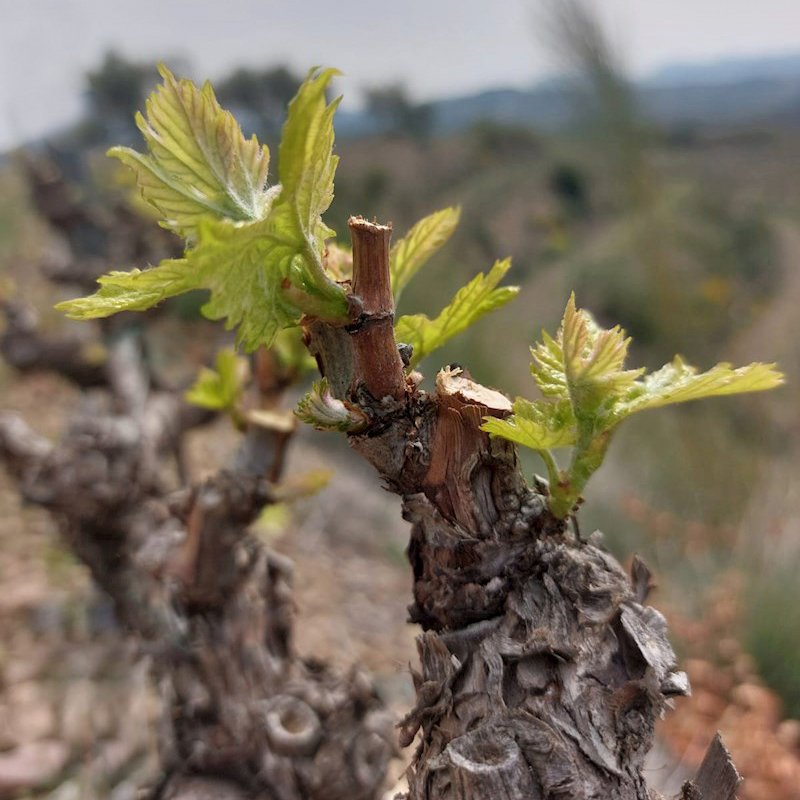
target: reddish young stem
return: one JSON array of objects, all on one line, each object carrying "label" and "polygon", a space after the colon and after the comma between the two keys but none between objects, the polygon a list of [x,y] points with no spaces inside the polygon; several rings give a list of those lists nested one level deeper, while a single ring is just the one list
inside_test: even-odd
[{"label": "reddish young stem", "polygon": [[376,400],[389,396],[400,400],[405,395],[405,380],[402,361],[394,341],[393,323],[394,317],[394,303],[391,286],[389,264],[389,248],[392,229],[390,225],[381,225],[356,216],[349,219],[353,250],[353,293],[363,303],[363,312],[355,323],[352,335],[354,360],[353,390],[362,384]]}]

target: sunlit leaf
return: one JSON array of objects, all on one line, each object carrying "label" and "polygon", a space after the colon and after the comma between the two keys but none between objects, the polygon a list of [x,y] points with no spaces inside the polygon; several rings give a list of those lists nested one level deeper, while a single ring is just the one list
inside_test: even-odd
[{"label": "sunlit leaf", "polygon": [[232,410],[240,399],[247,376],[247,363],[231,349],[223,349],[218,352],[215,363],[216,369],[202,367],[194,383],[185,393],[185,398],[189,403],[204,408],[223,411]]},{"label": "sunlit leaf", "polygon": [[390,253],[390,264],[391,284],[395,299],[398,300],[404,288],[424,264],[449,240],[458,224],[460,216],[460,208],[452,207],[435,212],[416,223],[406,235],[392,246]]},{"label": "sunlit leaf", "polygon": [[532,349],[534,360],[532,371],[541,391],[547,396],[571,399],[576,406],[576,414],[585,410],[577,407],[606,401],[625,392],[644,370],[624,370],[624,365],[630,340],[618,325],[608,330],[599,328],[589,313],[576,307],[574,293],[569,299],[561,325],[555,340],[543,331],[543,341]]},{"label": "sunlit leaf", "polygon": [[775,364],[754,363],[740,368],[733,368],[730,364],[721,363],[705,372],[700,372],[694,367],[686,363],[677,355],[672,362],[638,382],[628,396],[620,405],[620,414],[627,415],[644,410],[709,397],[769,390],[783,384],[783,376],[776,368]]},{"label": "sunlit leaf", "polygon": [[518,287],[508,286],[496,288],[510,267],[510,259],[495,263],[487,276],[481,273],[458,291],[452,300],[433,321],[423,314],[399,317],[395,329],[397,341],[413,346],[413,351],[410,366],[414,366],[429,354],[472,325],[488,313],[506,304],[518,294]]},{"label": "sunlit leaf", "polygon": [[[656,372],[646,376],[644,369],[625,370],[625,362],[630,341],[619,326],[601,329],[586,311],[578,309],[572,294],[567,305],[561,325],[554,339],[543,331],[542,341],[532,348],[533,361],[531,371],[545,400],[534,402],[518,399],[514,404],[512,415],[502,420],[486,417],[483,430],[538,451],[546,462],[550,479],[549,509],[558,517],[566,517],[575,506],[589,478],[602,462],[613,434],[623,419],[642,410],[714,396],[768,390],[781,384],[784,376],[772,365],[757,363],[737,369],[722,363],[702,374],[678,357]],[[571,459],[568,469],[560,470],[549,450],[572,445]]]},{"label": "sunlit leaf", "polygon": [[200,284],[200,276],[191,270],[186,259],[170,259],[162,262],[159,266],[143,270],[135,269],[128,272],[113,271],[98,278],[99,290],[93,295],[59,303],[56,308],[66,313],[68,317],[82,320],[110,316],[121,311],[142,311],[151,308],[164,300],[198,288]]},{"label": "sunlit leaf", "polygon": [[574,445],[576,440],[576,424],[570,404],[564,400],[557,403],[542,402],[531,402],[523,398],[517,398],[513,405],[513,414],[504,420],[488,416],[481,427],[485,431],[538,451]]},{"label": "sunlit leaf", "polygon": [[163,81],[146,102],[146,114],[137,113],[136,122],[148,148],[146,155],[125,147],[114,147],[108,152],[134,170],[143,198],[159,212],[164,226],[180,234],[191,244],[197,240],[197,224],[205,216],[242,221],[261,219],[268,211],[276,190],[266,188],[270,152],[253,137],[247,140],[233,116],[221,108],[209,83],[199,88],[189,80],[177,80],[163,64],[158,68]]},{"label": "sunlit leaf", "polygon": [[[263,216],[244,223],[226,215],[219,219],[208,215],[193,222],[192,233],[197,238],[184,259],[167,261],[157,267],[129,273],[115,272],[100,279],[101,288],[95,295],[59,304],[58,308],[75,318],[103,317],[124,310],[146,310],[166,298],[197,288],[210,289],[210,297],[202,312],[212,319],[225,319],[228,328],[237,327],[237,342],[249,352],[261,345],[269,346],[280,329],[297,325],[303,313],[339,322],[347,319],[349,311],[345,290],[326,275],[322,261],[326,237],[332,233],[320,217],[331,203],[337,158],[333,154],[333,116],[338,101],[328,104],[324,92],[336,71],[312,72],[290,105],[280,150],[280,193],[269,206],[262,204]],[[209,186],[206,174],[193,168],[182,171],[175,165],[172,179],[186,182],[184,189],[194,192]],[[169,75],[160,91],[176,92],[176,85]],[[209,141],[208,148],[228,146],[222,140]],[[187,84],[184,91],[193,98]],[[201,92],[208,105],[212,101]],[[160,161],[172,164],[163,156]]]}]

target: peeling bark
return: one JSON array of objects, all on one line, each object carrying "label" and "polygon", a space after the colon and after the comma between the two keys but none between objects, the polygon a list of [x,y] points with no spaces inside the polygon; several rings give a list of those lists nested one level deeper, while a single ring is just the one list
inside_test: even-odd
[{"label": "peeling bark", "polygon": [[684,785],[681,793],[677,800],[735,800],[736,790],[741,783],[742,779],[732,762],[730,755],[722,742],[721,735],[717,733],[709,748],[701,765],[695,777]]},{"label": "peeling bark", "polygon": [[[637,559],[631,580],[603,548],[599,533],[584,542],[574,526],[553,517],[547,509],[545,482],[527,486],[512,443],[490,438],[478,428],[484,415],[506,416],[512,408],[505,397],[476,383],[460,368],[440,371],[432,395],[419,388],[419,376],[405,376],[393,358],[373,356],[373,361],[393,373],[380,375],[380,386],[396,386],[405,379],[404,392],[375,393],[376,380],[359,372],[358,346],[350,333],[309,320],[306,330],[307,342],[336,396],[358,405],[371,421],[366,431],[349,437],[351,446],[376,468],[387,487],[401,497],[403,514],[412,526],[408,553],[414,580],[410,619],[424,629],[417,642],[421,668],[414,676],[417,704],[401,724],[401,744],[408,745],[419,735],[419,744],[409,771],[409,800],[535,799],[550,800],[649,800],[655,797],[642,775],[644,759],[653,742],[655,721],[666,708],[670,697],[689,693],[687,676],[678,669],[662,614],[645,604],[650,572]],[[367,229],[374,238],[379,227],[358,219],[350,222],[354,246],[354,287],[365,283],[362,274],[389,267],[360,257]],[[380,320],[391,310],[383,306]],[[392,337],[386,346],[397,350]]]}]

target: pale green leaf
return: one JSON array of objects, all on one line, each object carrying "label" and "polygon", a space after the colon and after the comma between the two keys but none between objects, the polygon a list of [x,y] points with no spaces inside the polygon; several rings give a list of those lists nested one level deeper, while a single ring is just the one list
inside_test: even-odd
[{"label": "pale green leaf", "polygon": [[510,258],[495,264],[487,275],[481,273],[458,291],[453,299],[433,321],[425,315],[402,316],[398,319],[395,329],[397,341],[413,346],[413,351],[410,366],[414,366],[433,351],[472,325],[488,313],[506,304],[518,294],[518,287],[509,286],[496,288],[510,267]]},{"label": "pale green leaf", "polygon": [[327,105],[326,90],[332,78],[340,73],[336,69],[317,70],[312,68],[298,93],[290,103],[279,150],[279,176],[283,191],[275,210],[287,219],[276,221],[276,225],[301,233],[313,249],[315,261],[321,266],[324,241],[335,233],[321,222],[321,216],[329,207],[333,198],[334,178],[339,159],[333,153],[334,136],[333,119],[341,97]]},{"label": "pale green leaf", "polygon": [[211,290],[210,300],[202,307],[203,314],[210,319],[224,319],[226,328],[236,328],[237,343],[250,352],[262,344],[269,347],[280,329],[297,324],[302,312],[284,290],[284,280],[288,280],[294,264],[301,261],[295,242],[275,234],[271,216],[262,221],[245,226],[205,221],[201,227],[199,244],[188,256],[191,267],[200,278],[203,287]]},{"label": "pale green leaf", "polygon": [[396,302],[405,287],[423,265],[449,240],[458,224],[460,216],[460,208],[452,207],[435,212],[416,223],[406,235],[392,246],[390,253],[390,264],[391,284]]},{"label": "pale green leaf", "polygon": [[705,372],[700,372],[694,367],[686,363],[677,355],[673,361],[637,383],[625,400],[620,403],[618,414],[624,416],[643,410],[710,397],[769,390],[782,384],[784,379],[774,364],[755,363],[739,368],[733,368],[730,364],[721,363]]},{"label": "pale green leaf", "polygon": [[214,369],[202,367],[194,383],[185,393],[185,398],[189,403],[206,409],[225,411],[234,409],[242,394],[247,373],[247,362],[238,356],[233,349],[223,349],[218,352]]},{"label": "pale green leaf", "polygon": [[62,311],[70,318],[83,320],[110,316],[121,311],[142,311],[151,308],[164,300],[198,288],[200,275],[192,271],[186,259],[164,260],[159,266],[144,270],[135,269],[129,272],[113,271],[98,278],[99,289],[94,295],[61,302],[55,308]]},{"label": "pale green leaf", "polygon": [[533,359],[531,363],[531,372],[539,388],[543,395],[557,399],[569,400],[569,389],[567,383],[562,346],[543,329],[542,334],[542,341],[530,349]]},{"label": "pale green leaf", "polygon": [[[627,416],[642,410],[714,396],[767,390],[782,384],[783,376],[773,365],[756,363],[737,369],[722,363],[702,374],[678,358],[655,373],[644,375],[645,369],[625,370],[625,362],[630,341],[620,326],[602,330],[587,312],[577,308],[573,294],[569,299],[561,325],[555,339],[543,332],[542,341],[532,349],[533,360],[531,371],[545,400],[534,402],[519,399],[514,403],[513,414],[503,420],[485,418],[483,430],[538,451],[547,465],[550,482],[549,507],[554,516],[563,518],[573,511],[588,480],[601,464],[616,428]],[[566,470],[559,469],[549,449],[572,445],[570,464]]]},{"label": "pale green leaf", "polygon": [[[171,261],[143,272],[113,273],[100,279],[101,288],[98,294],[59,305],[68,315],[82,318],[107,316],[122,310],[145,310],[166,298],[194,288],[210,289],[211,295],[202,312],[212,319],[225,319],[228,328],[237,327],[237,341],[246,351],[271,344],[280,329],[297,325],[304,314],[340,321],[347,320],[349,311],[345,289],[330,279],[322,266],[325,238],[331,233],[320,217],[331,203],[337,158],[332,155],[335,102],[327,104],[324,91],[336,71],[328,70],[310,74],[290,105],[280,151],[281,191],[263,217],[246,223],[206,216],[198,221],[193,231],[197,241],[183,260]],[[204,178],[195,176],[204,187]]]},{"label": "pale green leaf", "polygon": [[482,430],[538,451],[571,446],[576,442],[576,424],[570,404],[566,401],[554,403],[541,401],[531,402],[523,398],[517,398],[513,405],[513,414],[505,419],[486,417],[482,426]]},{"label": "pale green leaf", "polygon": [[135,119],[149,149],[146,155],[124,147],[113,148],[108,152],[134,170],[143,198],[160,213],[164,226],[177,232],[191,244],[196,241],[198,222],[205,216],[242,221],[261,219],[268,211],[276,190],[266,188],[269,159],[268,148],[259,144],[255,137],[246,139],[233,116],[221,108],[210,85],[206,83],[201,89],[189,80],[177,80],[162,64],[158,69],[164,81],[146,101],[146,115],[138,114]]},{"label": "pale green leaf", "polygon": [[623,370],[630,340],[619,326],[602,330],[595,322],[589,313],[582,309],[577,309],[573,292],[569,299],[556,341],[561,350],[563,360],[564,380],[578,417],[598,404],[606,405],[631,387],[644,370]]}]

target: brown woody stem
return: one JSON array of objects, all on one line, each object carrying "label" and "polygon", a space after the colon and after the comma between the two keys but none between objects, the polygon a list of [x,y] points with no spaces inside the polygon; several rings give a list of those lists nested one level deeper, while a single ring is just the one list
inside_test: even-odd
[{"label": "brown woody stem", "polygon": [[392,227],[371,222],[359,217],[351,217],[349,221],[353,248],[353,293],[363,303],[363,311],[352,331],[354,364],[353,389],[362,384],[376,400],[388,396],[401,400],[405,393],[405,380],[402,361],[395,344],[393,331],[394,307],[389,268],[389,249]]}]

